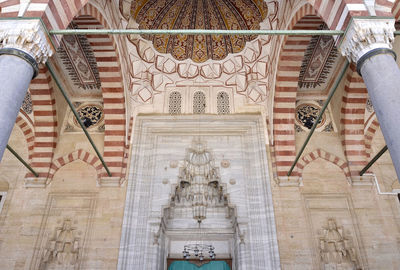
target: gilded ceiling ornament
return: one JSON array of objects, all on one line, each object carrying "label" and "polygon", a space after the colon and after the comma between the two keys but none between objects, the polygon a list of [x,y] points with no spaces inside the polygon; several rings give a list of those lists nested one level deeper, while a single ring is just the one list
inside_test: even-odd
[{"label": "gilded ceiling ornament", "polygon": [[[151,29],[206,29],[247,30],[260,29],[260,25],[268,15],[268,9],[267,5],[264,1],[250,0],[223,0],[219,1],[215,0],[175,0],[171,1],[161,0],[152,1],[148,0],[132,1],[129,7],[129,1],[120,1],[121,12],[129,21],[128,28]],[[230,53],[237,53],[243,50],[247,42],[255,39],[258,36],[246,36],[232,35],[228,36],[216,35],[144,35],[143,38],[152,41],[154,48],[160,53],[168,53],[178,60],[192,59],[195,63],[202,63],[210,59],[215,60],[222,60]],[[130,10],[129,15],[127,11],[128,5]],[[130,37],[132,42],[134,37]]]}]

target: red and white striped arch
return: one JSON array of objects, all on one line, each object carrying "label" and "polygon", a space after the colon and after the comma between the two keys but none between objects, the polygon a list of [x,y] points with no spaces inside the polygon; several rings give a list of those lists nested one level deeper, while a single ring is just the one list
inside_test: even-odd
[{"label": "red and white striped arch", "polygon": [[367,157],[365,145],[364,128],[366,103],[368,96],[366,88],[362,78],[357,74],[356,67],[353,63],[347,71],[344,92],[342,97],[341,118],[341,128],[342,142],[350,170],[352,176],[358,176],[360,170],[367,164]]},{"label": "red and white striped arch", "polygon": [[33,123],[31,123],[29,117],[28,117],[22,112],[20,112],[16,120],[15,125],[19,127],[23,133],[27,144],[28,152],[28,158],[29,162],[31,162],[34,148],[34,140],[35,138],[33,130]]},{"label": "red and white striped arch", "polygon": [[[305,51],[310,41],[311,36],[286,36],[282,44],[276,79],[273,114],[273,126],[274,148],[276,172],[278,177],[285,177],[296,156],[294,123],[295,121],[295,107],[300,69],[304,56]],[[308,4],[300,8],[293,17],[287,29],[316,29],[321,25],[322,20],[316,16],[316,11]],[[296,176],[298,172],[293,172],[292,175]]]},{"label": "red and white striped arch", "polygon": [[371,120],[367,122],[366,120],[365,124],[371,123],[367,126],[365,126],[364,132],[365,142],[366,154],[368,159],[371,158],[372,148],[372,141],[374,136],[376,132],[380,127],[380,126],[375,113],[374,113]]},{"label": "red and white striped arch", "polygon": [[327,152],[321,149],[317,149],[307,154],[299,160],[299,161],[296,166],[297,167],[297,171],[299,176],[302,177],[302,173],[304,168],[309,164],[315,160],[319,158],[323,159],[334,164],[340,168],[343,172],[346,177],[349,181],[350,183],[350,171],[348,167],[346,162],[335,155]]},{"label": "red and white striped arch", "polygon": [[[31,166],[38,172],[40,178],[47,178],[48,176],[50,165],[52,161],[57,141],[57,123],[55,101],[53,93],[53,88],[51,82],[51,76],[46,67],[41,67],[38,75],[30,84],[30,90],[33,108],[34,132],[34,138],[32,160]],[[35,176],[30,172],[25,176],[30,177]]]},{"label": "red and white striped arch", "polygon": [[[100,77],[102,94],[104,105],[105,132],[104,141],[104,159],[111,172],[113,177],[123,177],[124,158],[125,154],[126,118],[125,99],[124,94],[123,79],[120,67],[118,51],[113,37],[101,35],[87,35],[87,37],[95,56]],[[79,28],[109,28],[109,25],[100,12],[93,5],[88,4],[80,11],[78,16],[73,20]],[[103,176],[107,176],[104,171]]]},{"label": "red and white striped arch", "polygon": [[52,180],[56,172],[65,165],[77,160],[80,160],[90,165],[96,170],[97,174],[97,180],[98,182],[101,176],[103,167],[99,158],[92,154],[85,151],[85,150],[80,149],[58,158],[53,161],[50,166],[49,176],[45,184],[49,184]]}]

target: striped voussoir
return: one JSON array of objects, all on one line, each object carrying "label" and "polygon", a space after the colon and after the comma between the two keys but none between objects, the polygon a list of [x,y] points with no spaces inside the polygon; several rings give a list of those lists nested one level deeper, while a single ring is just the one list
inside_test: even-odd
[{"label": "striped voussoir", "polygon": [[[280,58],[276,78],[276,83],[274,100],[273,119],[273,128],[275,163],[277,170],[277,177],[285,177],[293,162],[296,156],[294,123],[295,121],[295,107],[300,69],[304,56],[305,51],[310,41],[311,36],[286,36],[284,40],[280,53]],[[315,12],[310,5],[305,5],[299,9],[293,17],[287,29],[317,29],[322,23],[321,19],[317,17]],[[291,174],[296,177],[296,171]]]},{"label": "striped voussoir", "polygon": [[400,18],[400,0],[396,0],[395,2],[394,0],[394,3],[392,7],[391,12],[397,22]]},{"label": "striped voussoir", "polygon": [[365,140],[365,145],[367,158],[369,159],[371,158],[372,150],[372,141],[374,136],[376,132],[380,127],[380,126],[375,113],[373,113],[372,118],[369,122],[369,126],[365,126],[364,132],[366,133],[364,134]]},{"label": "striped voussoir", "polygon": [[[59,29],[65,29],[69,24],[75,16],[88,1],[89,0],[52,0],[48,1],[38,0],[33,0],[29,2],[23,17],[41,17],[48,30]],[[21,5],[19,0],[7,0],[3,1],[0,1],[1,13],[1,17],[17,17],[20,10],[25,8],[25,5]]]},{"label": "striped voussoir", "polygon": [[[351,17],[362,16],[373,16],[368,9],[364,0],[310,0],[307,2],[314,7],[318,14],[324,21],[331,30],[345,30],[347,26],[350,21]],[[395,0],[376,0],[373,8],[376,16],[392,16],[392,8]]]},{"label": "striped voussoir", "polygon": [[99,158],[92,154],[81,149],[79,149],[64,156],[56,159],[51,163],[49,175],[46,184],[49,184],[52,180],[55,174],[59,169],[67,164],[77,160],[80,160],[88,164],[94,168],[96,170],[97,174],[97,181],[100,179],[102,172],[103,167]]},{"label": "striped voussoir", "polygon": [[313,161],[319,158],[323,159],[336,165],[341,169],[348,180],[350,180],[350,171],[348,167],[346,162],[335,155],[327,152],[321,149],[317,149],[307,154],[299,160],[299,161],[296,166],[297,167],[297,171],[300,177],[302,177],[302,173],[305,167]]},{"label": "striped voussoir", "polygon": [[353,63],[347,71],[344,92],[342,97],[341,120],[341,127],[342,143],[347,160],[351,175],[358,176],[360,170],[367,164],[367,158],[365,146],[364,129],[366,103],[368,96],[366,88],[362,78],[357,74],[356,67]]},{"label": "striped voussoir", "polygon": [[30,163],[32,160],[33,153],[34,147],[34,142],[35,138],[33,130],[33,126],[31,122],[29,121],[30,119],[22,112],[20,112],[16,120],[15,125],[19,127],[23,134],[25,138],[27,144],[28,152],[28,159]]},{"label": "striped voussoir", "polygon": [[[38,172],[40,178],[47,178],[55,150],[57,137],[57,123],[55,101],[53,94],[53,90],[51,82],[51,76],[45,66],[40,68],[38,76],[31,82],[30,87],[33,109],[34,131],[34,143],[31,166]],[[34,177],[34,175],[29,172],[25,177]]]},{"label": "striped voussoir", "polygon": [[[104,152],[103,156],[105,161],[111,172],[113,177],[123,177],[124,162],[126,149],[125,139],[126,126],[125,103],[123,83],[123,78],[121,72],[119,58],[115,42],[113,37],[101,35],[86,35],[91,46],[95,56],[100,77],[102,93],[104,105],[105,133],[104,140]],[[100,12],[93,6],[88,4],[80,11],[79,16],[73,20],[80,29],[93,28],[108,28],[109,26]],[[104,171],[102,176],[106,177],[107,175]]]}]

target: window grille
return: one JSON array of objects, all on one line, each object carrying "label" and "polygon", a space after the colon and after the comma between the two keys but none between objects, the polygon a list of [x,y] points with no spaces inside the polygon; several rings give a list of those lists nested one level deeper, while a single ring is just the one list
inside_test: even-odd
[{"label": "window grille", "polygon": [[169,114],[181,114],[181,108],[182,98],[180,93],[176,91],[172,92],[171,91],[169,98]]},{"label": "window grille", "polygon": [[217,94],[217,113],[220,114],[229,114],[230,112],[229,96],[226,92],[222,91]]},{"label": "window grille", "polygon": [[193,113],[196,114],[203,114],[205,113],[206,103],[206,98],[204,93],[200,91],[198,91],[194,93],[193,100]]}]

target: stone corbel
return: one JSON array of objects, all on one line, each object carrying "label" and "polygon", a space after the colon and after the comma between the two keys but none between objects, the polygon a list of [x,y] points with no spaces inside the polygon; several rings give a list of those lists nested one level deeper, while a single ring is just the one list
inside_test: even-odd
[{"label": "stone corbel", "polygon": [[353,18],[348,27],[338,47],[342,55],[346,57],[351,62],[357,63],[363,55],[375,49],[386,49],[390,50],[392,47],[391,43],[393,42],[395,28],[394,26],[395,20],[391,18],[379,18],[375,19],[371,18]]},{"label": "stone corbel", "polygon": [[3,54],[10,54],[18,56],[28,61],[33,67],[35,69],[39,63],[44,64],[47,60],[54,53],[54,48],[49,37],[48,36],[46,31],[40,20],[36,19],[29,20],[1,20],[0,25],[0,51]]}]

